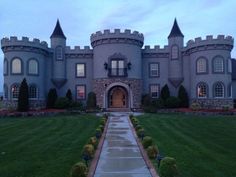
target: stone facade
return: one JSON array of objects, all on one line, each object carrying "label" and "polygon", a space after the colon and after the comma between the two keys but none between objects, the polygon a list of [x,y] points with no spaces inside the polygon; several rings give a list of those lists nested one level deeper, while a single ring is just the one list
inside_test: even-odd
[{"label": "stone facade", "polygon": [[26,36],[19,40],[17,37],[3,38],[1,41],[1,48],[4,54],[4,100],[7,105],[14,105],[17,100],[18,89],[21,81],[26,78],[30,88],[32,107],[41,107],[44,105],[48,92],[50,88],[56,88],[59,97],[64,97],[69,88],[72,92],[74,100],[86,103],[88,93],[92,91],[96,93],[98,106],[105,109],[110,107],[110,99],[109,95],[115,87],[124,89],[125,106],[128,108],[139,108],[141,104],[141,95],[149,93],[154,98],[159,98],[161,88],[166,84],[168,85],[172,96],[177,96],[180,85],[183,85],[188,93],[190,101],[199,102],[202,107],[209,108],[219,108],[223,106],[227,106],[232,107],[233,99],[236,95],[235,82],[232,78],[231,51],[233,49],[234,39],[230,36],[218,35],[216,38],[210,35],[203,39],[199,37],[188,41],[186,45],[184,43],[184,37],[175,19],[174,24],[168,37],[168,44],[163,47],[157,46],[152,47],[148,46],[143,47],[144,41],[144,35],[136,31],[127,30],[121,31],[120,29],[99,31],[90,35],[91,47],[87,46],[83,48],[76,46],[72,48],[66,45],[66,38],[58,21],[54,30],[50,38],[52,43],[49,47],[46,42],[36,39],[30,40]]},{"label": "stone facade", "polygon": [[220,109],[225,108],[232,109],[234,106],[233,100],[231,99],[194,99],[196,100],[191,100],[191,103],[197,103],[199,104],[201,108],[212,109]]}]

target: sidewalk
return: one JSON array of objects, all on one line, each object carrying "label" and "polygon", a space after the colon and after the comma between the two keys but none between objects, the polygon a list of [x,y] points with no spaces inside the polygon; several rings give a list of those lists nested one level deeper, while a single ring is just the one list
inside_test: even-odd
[{"label": "sidewalk", "polygon": [[151,174],[144,161],[134,136],[131,129],[128,119],[128,113],[121,114],[123,113],[115,113],[109,117],[110,119],[107,132],[98,164],[95,173],[94,177],[151,177]]}]

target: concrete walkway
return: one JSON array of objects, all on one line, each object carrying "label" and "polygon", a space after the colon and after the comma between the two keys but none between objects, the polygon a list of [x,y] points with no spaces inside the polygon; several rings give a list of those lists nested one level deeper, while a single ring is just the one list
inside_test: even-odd
[{"label": "concrete walkway", "polygon": [[128,118],[128,113],[113,113],[110,117],[108,128],[98,164],[95,173],[94,177],[151,177],[151,174],[145,163],[138,146],[130,126]]}]

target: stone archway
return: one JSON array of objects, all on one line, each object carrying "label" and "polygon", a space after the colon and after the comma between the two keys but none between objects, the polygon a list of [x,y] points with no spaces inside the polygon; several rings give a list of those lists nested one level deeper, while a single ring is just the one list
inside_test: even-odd
[{"label": "stone archway", "polygon": [[127,90],[123,87],[119,86],[115,86],[111,88],[108,93],[108,107],[111,108],[127,108],[128,106],[128,95]]}]

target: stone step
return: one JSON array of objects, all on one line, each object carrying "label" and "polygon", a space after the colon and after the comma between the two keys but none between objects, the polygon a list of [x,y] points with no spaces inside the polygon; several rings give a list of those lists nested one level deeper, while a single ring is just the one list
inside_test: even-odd
[{"label": "stone step", "polygon": [[110,112],[130,112],[131,111],[130,108],[107,108],[107,110],[105,111]]}]

